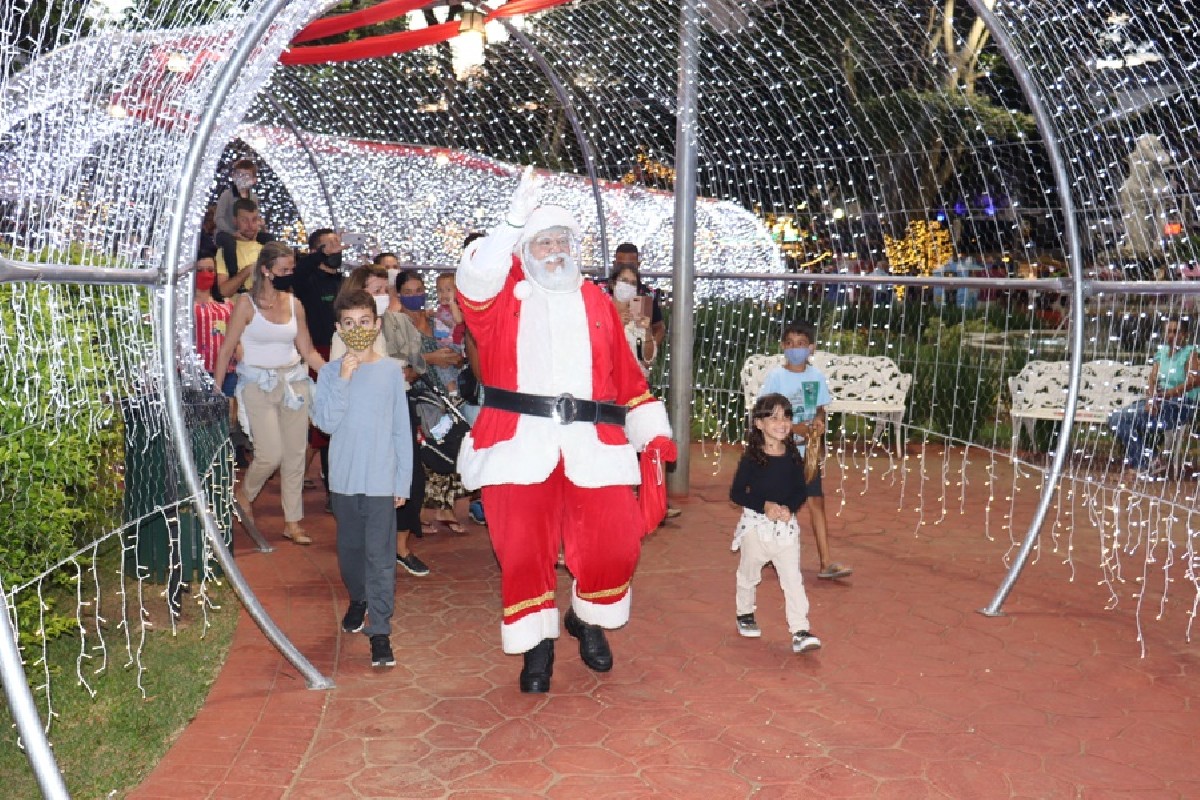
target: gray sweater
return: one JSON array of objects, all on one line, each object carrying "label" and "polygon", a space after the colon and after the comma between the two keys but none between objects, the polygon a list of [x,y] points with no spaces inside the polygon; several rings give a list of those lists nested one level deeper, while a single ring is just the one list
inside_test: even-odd
[{"label": "gray sweater", "polygon": [[333,493],[382,497],[408,497],[411,485],[414,455],[403,369],[395,359],[381,358],[374,362],[361,364],[348,381],[340,377],[341,359],[330,361],[319,372],[312,412],[313,423],[331,436],[329,458],[329,487]]}]

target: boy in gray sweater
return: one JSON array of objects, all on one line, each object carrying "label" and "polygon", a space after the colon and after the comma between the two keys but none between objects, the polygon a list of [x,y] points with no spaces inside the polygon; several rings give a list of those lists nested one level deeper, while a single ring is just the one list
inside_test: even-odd
[{"label": "boy in gray sweater", "polygon": [[373,297],[361,290],[342,294],[334,304],[337,331],[348,348],[344,357],[328,362],[319,372],[312,412],[313,423],[330,435],[329,480],[331,502],[337,525],[338,565],[351,602],[341,624],[345,633],[364,631],[370,638],[372,665],[379,668],[396,664],[390,642],[391,620],[394,608],[396,535],[395,510],[405,504],[411,483],[413,450],[403,369],[398,361],[378,354],[371,347],[381,327]]}]

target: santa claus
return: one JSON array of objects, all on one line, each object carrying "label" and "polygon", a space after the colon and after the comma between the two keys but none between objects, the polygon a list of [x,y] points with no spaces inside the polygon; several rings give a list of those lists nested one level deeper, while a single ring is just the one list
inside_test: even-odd
[{"label": "santa claus", "polygon": [[664,406],[653,396],[627,344],[619,315],[610,298],[579,273],[581,228],[565,208],[539,204],[540,182],[529,168],[522,177],[504,222],[465,250],[457,275],[458,300],[478,347],[484,406],[459,455],[458,470],[467,489],[482,487],[492,543],[502,571],[502,642],[505,653],[524,653],[520,691],[539,693],[549,689],[560,622],[556,599],[556,563],[561,549],[575,585],[564,621],[567,632],[578,639],[583,663],[596,672],[608,672],[614,662],[604,630],[622,627],[630,617],[630,582],[639,556],[641,540],[649,528],[632,489],[642,480],[637,457],[674,461],[675,451]]}]

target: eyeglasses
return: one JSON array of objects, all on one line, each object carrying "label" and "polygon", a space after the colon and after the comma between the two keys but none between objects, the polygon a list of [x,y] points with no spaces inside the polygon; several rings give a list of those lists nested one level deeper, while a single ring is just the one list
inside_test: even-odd
[{"label": "eyeglasses", "polygon": [[541,248],[557,247],[562,249],[566,249],[570,247],[571,241],[569,237],[538,237],[531,241],[531,245]]}]

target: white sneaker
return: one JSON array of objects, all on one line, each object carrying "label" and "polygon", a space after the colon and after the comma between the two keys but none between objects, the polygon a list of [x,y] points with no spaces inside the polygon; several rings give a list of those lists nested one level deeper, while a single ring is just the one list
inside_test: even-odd
[{"label": "white sneaker", "polygon": [[756,621],[754,614],[750,613],[751,614],[737,615],[736,619],[737,627],[739,634],[744,637],[753,638],[761,637],[761,631]]},{"label": "white sneaker", "polygon": [[792,642],[792,648],[794,653],[800,653],[821,648],[821,643],[820,639],[806,630],[802,630],[793,633]]}]

